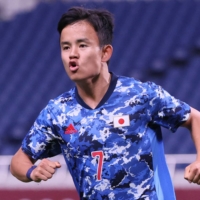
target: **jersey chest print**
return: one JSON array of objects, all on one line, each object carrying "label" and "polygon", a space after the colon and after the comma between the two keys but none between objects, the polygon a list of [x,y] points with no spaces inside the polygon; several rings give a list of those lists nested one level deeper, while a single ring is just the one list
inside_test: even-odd
[{"label": "jersey chest print", "polygon": [[[94,110],[87,108],[80,103],[75,96],[75,88],[55,99],[50,101],[46,108],[42,111],[27,136],[23,142],[23,150],[36,159],[56,155],[61,152],[57,151],[61,148],[69,170],[72,175],[76,188],[80,195],[81,199],[110,199],[124,199],[128,200],[139,199],[146,199],[157,200],[158,198],[155,184],[153,160],[156,152],[152,150],[152,137],[157,135],[158,129],[152,128],[151,124],[161,125],[175,131],[179,123],[186,118],[189,112],[189,106],[172,97],[158,86],[148,83],[144,84],[131,78],[120,77],[116,84],[115,88],[105,102]],[[170,113],[170,117],[168,120],[168,113]],[[169,105],[168,109],[164,105]],[[176,124],[176,126],[171,125]]]},{"label": "jersey chest print", "polygon": [[[63,143],[62,147],[65,154],[73,174],[82,174],[83,179],[79,177],[77,179],[78,185],[85,188],[94,188],[105,193],[117,188],[121,190],[132,187],[133,188],[144,188],[137,195],[139,196],[152,185],[153,181],[152,160],[152,156],[150,142],[146,134],[147,125],[149,118],[144,108],[145,100],[138,102],[138,110],[132,109],[133,101],[127,102],[127,106],[115,108],[114,104],[108,104],[101,108],[94,110],[88,110],[79,106],[68,114],[69,119],[65,120],[68,122],[62,127],[60,134],[65,142]],[[146,123],[143,130],[136,127],[141,127],[140,123]],[[146,182],[142,181],[145,176]],[[87,192],[92,193],[92,190]],[[137,183],[138,185],[132,184]]]}]

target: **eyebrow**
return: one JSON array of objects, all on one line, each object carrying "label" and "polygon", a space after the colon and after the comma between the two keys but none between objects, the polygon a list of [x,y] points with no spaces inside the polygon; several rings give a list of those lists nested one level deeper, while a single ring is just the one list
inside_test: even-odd
[{"label": "eyebrow", "polygon": [[[85,38],[81,38],[81,39],[76,40],[76,43],[87,42],[85,43],[90,43],[89,39]],[[68,45],[72,44],[68,41],[65,41],[61,42],[61,45]]]}]

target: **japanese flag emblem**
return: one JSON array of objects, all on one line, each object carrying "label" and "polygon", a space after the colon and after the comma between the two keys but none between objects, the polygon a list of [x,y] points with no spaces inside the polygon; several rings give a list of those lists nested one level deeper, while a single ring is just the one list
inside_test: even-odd
[{"label": "japanese flag emblem", "polygon": [[124,115],[122,116],[115,116],[114,119],[114,126],[115,128],[118,127],[130,126],[130,120],[129,115]]}]

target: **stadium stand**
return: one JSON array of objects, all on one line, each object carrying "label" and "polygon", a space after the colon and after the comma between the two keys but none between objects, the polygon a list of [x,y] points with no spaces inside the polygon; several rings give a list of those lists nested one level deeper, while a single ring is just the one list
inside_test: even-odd
[{"label": "stadium stand", "polygon": [[[35,9],[29,12],[19,14],[10,21],[0,21],[0,91],[1,95],[0,102],[0,155],[12,155],[19,148],[22,139],[43,107],[45,106],[49,99],[53,98],[72,87],[73,85],[67,77],[64,70],[60,59],[59,40],[59,36],[56,30],[58,20],[63,12],[72,6],[84,6],[109,9],[115,16],[115,31],[113,44],[114,48],[114,54],[110,63],[110,70],[118,74],[127,75],[132,76],[143,81],[153,81],[161,85],[170,93],[200,110],[200,106],[199,102],[200,96],[199,90],[200,82],[199,76],[200,70],[200,39],[200,28],[199,24],[200,14],[200,1],[190,0],[181,1],[170,0],[168,1],[149,1],[115,2],[88,2],[84,3],[53,1],[50,3],[39,3]],[[185,129],[180,128],[174,135],[163,128],[163,135],[165,143],[165,149],[166,153],[195,153],[190,136]]]}]

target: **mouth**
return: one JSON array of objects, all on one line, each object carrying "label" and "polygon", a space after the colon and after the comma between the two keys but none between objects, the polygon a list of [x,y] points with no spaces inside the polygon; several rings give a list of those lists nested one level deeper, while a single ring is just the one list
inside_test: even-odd
[{"label": "mouth", "polygon": [[72,72],[76,72],[78,69],[79,68],[76,62],[75,61],[71,61],[69,64],[70,71]]}]

